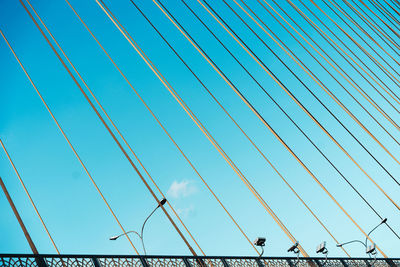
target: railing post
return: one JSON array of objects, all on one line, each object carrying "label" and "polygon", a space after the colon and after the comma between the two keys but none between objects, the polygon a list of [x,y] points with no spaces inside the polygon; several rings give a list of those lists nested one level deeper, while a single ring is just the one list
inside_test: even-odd
[{"label": "railing post", "polygon": [[290,259],[287,259],[287,261],[290,267],[294,267],[294,265]]},{"label": "railing post", "polygon": [[101,265],[97,258],[96,257],[92,257],[91,259],[94,266],[95,267],[101,267]]},{"label": "railing post", "polygon": [[38,266],[39,267],[47,267],[47,265],[43,257],[39,255],[35,255],[35,260]]},{"label": "railing post", "polygon": [[392,267],[396,267],[396,266],[393,261],[389,259],[385,259],[386,263],[390,266]]},{"label": "railing post", "polygon": [[149,267],[149,266],[146,260],[143,256],[139,256],[141,262],[144,267]]},{"label": "railing post", "polygon": [[186,257],[184,257],[182,258],[184,262],[187,267],[191,267],[191,265],[189,261],[188,261]]},{"label": "railing post", "polygon": [[221,258],[222,264],[223,262],[224,267],[229,267],[229,265],[224,258]]},{"label": "railing post", "polygon": [[256,261],[259,267],[264,267],[264,264],[259,260],[261,259],[257,258]]},{"label": "railing post", "polygon": [[343,260],[341,258],[340,261],[344,267],[348,267],[347,263]]}]

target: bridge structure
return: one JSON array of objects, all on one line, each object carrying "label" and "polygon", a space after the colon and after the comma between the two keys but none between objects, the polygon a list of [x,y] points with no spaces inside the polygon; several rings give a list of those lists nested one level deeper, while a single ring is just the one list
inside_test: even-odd
[{"label": "bridge structure", "polygon": [[[124,72],[74,6],[73,1],[65,0],[65,6],[116,72],[126,86],[139,102],[185,165],[199,181],[220,212],[224,214],[247,247],[259,257],[209,257],[172,202],[166,200],[166,193],[134,147],[103,104],[67,52],[32,0],[19,0],[20,9],[37,31],[37,37],[41,39],[71,80],[100,124],[153,201],[157,205],[146,221],[159,207],[191,256],[160,256],[142,255],[135,246],[105,194],[61,122],[57,119],[31,72],[23,58],[5,32],[0,28],[1,45],[17,63],[18,69],[40,100],[46,113],[87,179],[121,233],[126,236],[135,255],[64,255],[60,249],[27,184],[14,157],[20,152],[9,149],[7,137],[0,136],[1,156],[13,172],[13,177],[6,177],[0,172],[0,184],[34,254],[0,254],[0,266],[145,266],[381,266],[400,266],[400,258],[389,258],[382,243],[376,244],[371,234],[380,224],[392,239],[392,244],[400,241],[398,218],[400,199],[396,193],[400,186],[400,122],[400,2],[396,0],[331,0],[315,1],[289,0],[285,1],[259,0],[181,1],[180,6],[202,32],[208,36],[240,71],[252,84],[257,93],[251,92],[221,66],[182,21],[174,5],[167,1],[154,0],[143,3],[133,0],[125,0],[156,37],[193,80],[201,92],[218,110],[249,146],[241,152],[253,152],[263,165],[276,176],[296,203],[304,209],[304,216],[308,216],[347,258],[315,258],[309,256],[310,245],[306,248],[296,237],[296,233],[279,214],[279,210],[291,211],[291,203],[285,203],[277,208],[272,206],[268,195],[255,185],[262,177],[249,178],[239,161],[232,156],[208,126],[183,98],[168,77],[139,43],[126,25],[120,21],[112,1],[94,0],[97,11],[118,35],[167,93],[229,171],[284,237],[300,257],[263,257],[263,253],[228,207],[195,162],[183,148],[160,117],[132,84],[132,78]],[[230,107],[218,95],[198,72],[182,55],[183,48],[187,46],[216,77],[242,106],[262,128],[262,136],[268,134],[296,167],[318,190],[365,242],[358,240],[343,242],[328,219],[336,215],[317,212],[320,199],[301,193],[280,165],[269,159],[275,155],[249,134],[251,130],[241,124]],[[6,187],[7,181],[13,178],[19,182],[57,255],[39,253]],[[360,242],[370,258],[353,258],[346,244]],[[357,211],[366,209],[376,227],[366,231]],[[168,24],[181,39],[184,45],[168,40],[161,27]],[[305,150],[296,148],[296,143],[283,133],[289,128],[293,130],[307,146]],[[311,150],[322,166],[328,168],[331,175],[328,180],[308,157]],[[276,125],[268,112],[272,106],[287,124]],[[288,105],[287,101],[308,120],[306,124],[284,106]],[[341,190],[328,186],[334,177],[351,197],[343,196]],[[156,24],[152,13],[145,10],[156,10],[165,24]],[[335,158],[323,146],[322,142],[328,142],[335,152]],[[141,232],[129,231],[139,236],[146,254],[143,238],[144,223]],[[269,89],[271,85],[283,95],[282,99]],[[281,74],[269,61],[278,64],[285,74]],[[357,199],[357,209],[345,199]],[[280,30],[271,29],[268,20],[273,21]],[[253,99],[255,95],[266,97],[264,102]],[[365,192],[372,191],[380,197],[369,197]],[[268,58],[261,56],[259,51],[268,52]],[[235,28],[245,29],[248,35],[243,34]],[[347,167],[358,174],[353,178]],[[316,132],[312,132],[307,126],[312,124]],[[254,49],[255,39],[259,48]],[[373,258],[379,252],[380,258]]]},{"label": "bridge structure", "polygon": [[199,257],[187,256],[138,256],[116,255],[43,255],[21,254],[2,254],[0,257],[0,266],[24,267],[28,266],[39,267],[61,267],[65,266],[88,267],[165,267],[227,267],[290,267],[299,266],[297,267],[308,266],[321,267],[325,266],[330,267],[351,267],[349,266],[369,267],[373,266],[378,267],[396,267],[400,266],[400,258],[380,258],[376,259],[366,258],[331,258],[327,259],[323,258],[317,258],[275,257],[244,257],[236,256],[232,257],[226,256],[222,257],[214,256]]}]

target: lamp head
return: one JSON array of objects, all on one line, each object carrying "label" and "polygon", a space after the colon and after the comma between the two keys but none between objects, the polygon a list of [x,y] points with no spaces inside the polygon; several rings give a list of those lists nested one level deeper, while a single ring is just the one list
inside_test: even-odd
[{"label": "lamp head", "polygon": [[374,253],[376,249],[376,245],[374,242],[373,244],[368,246],[366,250],[366,253],[369,254],[374,254]]},{"label": "lamp head", "polygon": [[341,242],[340,244],[336,244],[337,247],[342,247],[343,245]]},{"label": "lamp head", "polygon": [[317,246],[316,253],[326,253],[327,251],[326,245],[326,241],[323,242]]},{"label": "lamp head", "polygon": [[166,198],[164,198],[160,201],[159,206],[163,206],[167,201]]},{"label": "lamp head", "polygon": [[294,244],[286,251],[291,252],[293,252],[297,253],[298,249],[299,242],[297,241],[296,240],[295,244]]},{"label": "lamp head", "polygon": [[114,240],[118,239],[119,236],[113,236],[108,239],[110,240]]},{"label": "lamp head", "polygon": [[381,222],[381,224],[383,224],[387,222],[387,218],[384,218]]},{"label": "lamp head", "polygon": [[255,247],[256,246],[261,246],[259,247],[265,246],[265,244],[266,238],[262,237],[258,237],[254,242]]}]

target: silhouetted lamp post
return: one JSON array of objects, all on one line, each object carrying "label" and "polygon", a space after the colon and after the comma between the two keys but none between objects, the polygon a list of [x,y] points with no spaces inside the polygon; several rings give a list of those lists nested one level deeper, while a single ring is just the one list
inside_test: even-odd
[{"label": "silhouetted lamp post", "polygon": [[159,203],[155,209],[151,212],[145,220],[142,226],[140,235],[138,232],[134,231],[130,231],[123,233],[119,235],[110,237],[110,240],[116,240],[120,237],[126,235],[130,233],[134,233],[140,238],[142,245],[145,256],[147,254],[146,251],[144,243],[143,235],[144,229],[146,223],[149,219],[159,207],[163,206],[167,201],[164,197]]},{"label": "silhouetted lamp post", "polygon": [[376,245],[374,242],[372,245],[368,246],[367,241],[368,243],[368,238],[374,230],[378,228],[381,225],[387,222],[387,218],[384,218],[382,221],[369,232],[366,237],[365,242],[363,242],[359,240],[354,240],[343,243],[337,244],[337,247],[341,247],[348,244],[353,243],[360,243],[365,247],[367,255],[368,254],[371,258],[371,255],[374,255],[375,260],[373,264],[371,265],[373,266],[376,260],[376,256],[377,252],[376,249]]}]

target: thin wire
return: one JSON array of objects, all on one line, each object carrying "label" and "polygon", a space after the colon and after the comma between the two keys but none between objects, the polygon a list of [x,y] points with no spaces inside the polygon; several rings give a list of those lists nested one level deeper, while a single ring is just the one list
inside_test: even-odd
[{"label": "thin wire", "polygon": [[[308,70],[307,73],[309,72],[313,75],[312,76],[309,74],[311,78],[312,78],[322,87],[320,88],[324,89],[326,93],[325,87],[327,89],[329,93],[333,95],[333,97],[331,96],[339,104],[346,110],[348,111],[347,113],[354,116],[351,112],[347,110],[344,106],[333,94],[318,78],[292,51],[293,56],[289,54],[267,31],[256,21],[253,19],[257,24],[261,28],[292,58],[304,71],[304,68],[292,57],[294,56],[297,60],[299,60],[304,67]],[[337,141],[336,142],[332,136],[328,133],[327,133],[330,137],[342,150],[357,166],[359,166],[360,170],[362,170],[379,189],[381,187],[377,185],[377,184],[358,164],[340,145]],[[258,38],[275,56],[279,58],[276,54],[247,24],[247,23],[242,20],[249,28]],[[375,160],[396,183],[400,186],[399,182],[395,179],[393,175],[391,175],[387,169],[383,167],[383,166],[380,162],[375,159]],[[256,56],[258,64],[265,69],[265,64],[259,63],[260,59]],[[380,143],[370,132],[370,136],[379,144]],[[389,198],[395,206],[399,209],[398,205],[391,200],[391,198]],[[384,195],[388,197],[388,196],[384,191],[380,189]],[[306,111],[307,110],[302,107],[304,111],[308,114],[310,113]],[[370,152],[369,154],[374,158],[372,154]],[[264,22],[263,24],[269,29]],[[319,123],[313,119],[318,125]],[[368,134],[369,131],[365,128]],[[301,82],[301,81],[298,77],[297,79]],[[391,153],[387,151],[390,156]],[[286,65],[285,63],[284,65],[289,69]],[[298,76],[296,75],[292,72],[296,77]],[[360,122],[360,126],[364,126],[361,124]],[[322,127],[321,129],[325,131]],[[287,48],[286,44],[285,47]],[[310,55],[312,56],[311,52]],[[383,148],[385,149],[384,145]],[[312,118],[311,115],[310,118]]]},{"label": "thin wire", "polygon": [[[300,1],[301,4],[330,32],[346,49],[350,51],[351,54],[361,62],[365,68],[366,68],[388,89],[392,94],[388,92],[372,77],[371,77],[369,73],[365,71],[363,67],[361,66],[348,54],[328,35],[317,25],[313,22],[306,16],[296,10],[315,30],[316,27],[317,31],[324,39],[327,38],[349,58],[360,68],[383,89],[393,98],[395,97],[400,100],[396,93],[392,91],[390,87],[383,81],[381,79],[363,60],[361,60],[355,52],[343,42],[342,38],[340,38],[328,27],[326,25],[306,4],[302,1]],[[279,8],[288,16],[288,14],[278,5]],[[391,80],[399,87],[395,80]],[[381,71],[387,74],[382,68]],[[397,143],[398,141],[392,137]],[[370,58],[372,62],[376,63],[375,62]],[[293,19],[289,17],[293,22]],[[379,68],[381,66],[377,65]],[[389,75],[388,77],[392,79]],[[304,33],[305,31],[302,29]]]},{"label": "thin wire", "polygon": [[[278,23],[303,47],[311,57],[313,57],[322,68],[329,73],[330,76],[337,81],[340,86],[351,96],[353,100],[357,102],[366,113],[396,142],[399,144],[398,142],[379,121],[373,116],[371,114],[338,80],[334,77],[326,67],[321,64],[318,59],[315,58],[307,48],[305,48],[303,44],[274,16],[262,3],[258,0],[259,4],[270,14],[271,14]],[[358,89],[353,86],[357,91],[383,115],[396,127],[400,129],[398,126],[376,102],[355,82],[340,66],[340,65],[335,62],[309,35],[305,32],[306,35],[322,50],[324,54],[328,56],[333,62],[351,81],[357,85]],[[318,53],[322,56],[319,51],[302,36],[291,24],[287,21],[273,8],[265,1],[271,9],[281,17],[291,28],[295,30],[298,35],[303,39]],[[399,113],[399,110],[392,105],[367,79],[363,76],[375,90],[377,92]],[[262,20],[248,7],[247,7],[262,23],[266,27],[268,28],[270,32],[276,36]],[[298,10],[296,6],[294,6],[297,12],[304,17],[304,15]],[[296,53],[292,53],[297,59],[301,62],[295,54]],[[351,63],[342,55],[349,64]],[[324,58],[331,66],[333,65]],[[282,9],[278,4],[278,6],[282,11]],[[394,158],[395,162],[398,159]],[[311,74],[311,71],[307,68]],[[286,48],[288,47],[283,44]],[[358,70],[356,71],[361,74]],[[275,5],[277,3],[274,1]],[[303,4],[304,6],[303,2],[299,1]],[[296,22],[294,23],[298,26]],[[381,147],[384,149],[386,147]],[[400,162],[397,163],[400,164]]]},{"label": "thin wire", "polygon": [[[157,189],[161,195],[165,198],[165,194],[161,191],[159,187],[141,161],[130,145],[115,124],[106,111],[97,98],[94,94],[78,71],[72,63],[52,34],[47,30],[53,40],[62,53],[74,70],[82,82],[89,92],[112,125],[125,144],[134,156],[147,175],[150,179],[153,184]],[[201,248],[187,227],[183,222],[179,215],[169,202],[166,202],[181,223],[204,256],[205,254]],[[75,13],[79,17],[75,10],[69,2],[65,0],[70,7]],[[47,29],[43,22],[43,21],[39,18],[43,25]]]},{"label": "thin wire", "polygon": [[[246,133],[240,126],[236,121],[211,92],[201,80],[188,65],[174,48],[170,44],[154,25],[147,17],[137,6],[132,0],[130,0],[132,3],[146,19],[153,28],[181,61],[186,67],[194,76],[206,91],[232,121],[249,141],[253,146],[259,153],[267,162],[280,177],[283,181],[295,195],[300,201],[309,211],[312,215],[321,225],[328,233],[332,237],[336,243],[338,243],[336,239],[323,223],[309,207],[288,182],[261,150],[255,143]],[[185,5],[191,12],[208,30],[224,47],[226,49],[227,49],[214,34],[204,23],[190,7],[183,1]],[[247,70],[229,50],[227,50],[252,78],[259,86],[261,86],[258,82]],[[273,98],[270,99],[277,105],[285,114],[296,126],[301,131],[302,131],[299,127],[291,118]],[[350,257],[346,250],[343,251]]]},{"label": "thin wire", "polygon": [[[39,212],[37,207],[27,189],[27,188],[13,162],[4,144],[0,138],[0,143],[5,153],[15,172],[22,186],[32,205],[35,211],[45,230],[47,234],[50,239],[53,246],[58,254],[60,254],[60,252],[56,245],[54,240],[51,235],[42,217]],[[7,43],[9,46],[9,44],[2,31],[0,29],[0,34],[2,35],[4,39]]]},{"label": "thin wire", "polygon": [[[358,88],[351,82],[340,72],[332,64],[332,63],[327,60],[324,56],[295,29],[285,20],[288,25],[298,33],[300,37],[304,40],[332,67],[355,89],[380,113],[395,127],[400,131],[400,126],[386,113],[377,105],[375,103],[368,95],[366,96],[363,94],[365,93],[358,85]],[[350,92],[346,88],[346,87],[339,82],[310,52],[308,52],[330,75],[349,95],[352,99],[358,103],[367,113],[371,118],[377,121]],[[375,138],[369,133],[380,146],[390,155],[390,152]],[[299,12],[301,12],[295,4],[291,0],[286,0]],[[400,162],[392,155],[391,157],[399,164]],[[262,0],[270,6],[270,8],[274,10],[265,0]],[[264,30],[268,35],[268,33]]]},{"label": "thin wire", "polygon": [[[285,147],[295,158],[303,167],[310,175],[320,186],[337,205],[357,227],[362,233],[366,235],[364,231],[362,229],[346,211],[333,196],[329,192],[316,177],[306,166],[290,148],[280,137],[277,133],[273,131],[273,130],[268,124],[256,111],[249,102],[242,98],[245,102],[259,118],[271,131]],[[203,4],[200,0],[198,0],[198,1],[217,22],[233,37],[233,36],[214,15],[214,14],[209,11]],[[275,77],[271,74],[270,75],[282,88],[286,88],[278,81],[277,81]],[[210,9],[212,9],[215,14],[217,14],[210,6],[206,1],[204,1]],[[243,48],[244,48],[240,42],[238,42]],[[217,16],[223,21],[218,15]],[[224,22],[225,25],[229,26]],[[231,87],[234,88],[237,90],[235,87]],[[235,40],[237,40],[236,37]],[[381,254],[384,255],[384,253]]]},{"label": "thin wire", "polygon": [[[325,35],[321,34],[322,30],[307,20],[300,12],[296,10],[317,32],[336,52],[340,54],[342,58],[368,82],[381,97],[385,99],[388,104],[399,113],[400,112],[367,78],[349,61],[348,57],[376,83],[398,104],[400,104],[400,101],[391,94],[361,66],[348,54],[342,49],[328,36],[329,40],[327,39]],[[298,24],[291,16],[288,16],[287,12],[283,9],[273,0],[273,1],[284,14],[297,26],[298,26],[301,31],[310,39],[311,39],[313,43],[329,57],[335,64],[337,66],[354,82],[352,78],[340,67],[340,64],[337,64],[321,46],[301,27],[300,28]],[[378,76],[368,68],[368,67],[359,57],[355,55],[363,64],[365,66],[383,83]],[[304,6],[310,11],[308,7],[301,0],[300,3]],[[265,8],[263,4],[262,5],[259,0],[257,1],[274,17],[270,12],[270,11]],[[335,44],[341,51],[340,51],[332,44]],[[346,55],[345,56],[341,53],[342,50]],[[385,85],[390,91],[390,88],[385,84]],[[277,19],[276,20],[284,27]],[[347,50],[349,48],[346,46]]]},{"label": "thin wire", "polygon": [[[345,4],[356,14],[356,16],[360,18],[370,30],[374,33],[395,53],[396,53],[398,57],[400,55],[396,50],[396,49],[400,49],[398,45],[396,44],[395,44],[395,48],[386,41],[388,41],[393,43],[396,43],[390,38],[391,37],[384,34],[378,29],[379,33],[375,30],[377,27],[354,7],[350,2],[346,1],[345,0]],[[370,35],[367,31],[363,29],[364,34],[375,43],[384,50],[386,54],[390,54],[387,51],[376,42],[375,38]],[[364,10],[357,5],[356,6],[369,18],[370,18],[364,11]],[[390,58],[398,64],[400,64],[397,60],[390,56]],[[361,26],[360,24],[353,19],[352,18],[352,22],[356,24]]]},{"label": "thin wire", "polygon": [[[116,221],[123,232],[125,232],[125,230],[113,211],[99,188],[94,180],[83,162],[78,154],[67,136],[61,126],[58,122],[54,115],[49,107],[38,89],[28,73],[22,63],[17,56],[15,52],[12,48],[8,42],[7,43],[11,50],[25,74],[26,76],[29,80],[39,97],[49,113],[56,124],[58,128],[69,145],[80,163],[84,169],[86,173],[105,203]],[[128,239],[130,242],[136,253],[139,254],[135,247],[131,241],[128,236]]]},{"label": "thin wire", "polygon": [[[22,4],[36,26],[40,31],[60,61],[82,93],[92,108],[116,143],[122,152],[141,179],[144,184],[159,205],[159,200],[151,188],[129,156],[107,124],[94,105],[79,83],[57,51],[35,20],[30,12],[26,7],[24,3],[20,0],[21,5]],[[195,252],[185,238],[171,218],[168,213],[163,206],[160,206],[181,237],[188,247],[194,256],[197,256]],[[38,17],[41,20],[34,9],[30,4],[28,0],[26,0],[32,9]],[[45,27],[48,32],[50,34],[49,30]],[[41,21],[43,25],[45,24]]]},{"label": "thin wire", "polygon": [[[255,189],[247,179],[241,172],[234,163],[207,130],[197,118],[195,115],[168,82],[153,64],[143,51],[118,21],[116,18],[106,6],[102,0],[95,0],[103,11],[123,35],[126,39],[156,75],[166,88],[185,111],[200,129],[202,132],[223,157],[229,165],[235,172],[242,181],[248,188],[258,200],[275,221],[292,241],[294,242],[295,239],[269,206],[265,201],[258,193]],[[308,256],[305,252],[304,250],[304,256]]]},{"label": "thin wire", "polygon": [[[369,0],[369,1],[375,8],[379,13],[383,15],[386,20],[395,28],[399,31],[400,31],[400,30],[397,26],[392,20],[395,20],[397,24],[398,23],[399,23],[387,10],[381,3]],[[399,36],[399,35],[396,31],[395,32],[391,26],[386,25],[398,38]],[[378,18],[380,20],[384,23],[386,23],[384,20],[375,14]],[[365,5],[366,5],[363,1],[362,3]],[[372,10],[371,11],[372,13]]]},{"label": "thin wire", "polygon": [[[350,9],[369,27],[376,35],[380,37],[380,39],[398,55],[399,55],[395,48],[394,48],[389,44],[385,41],[387,40],[393,44],[397,49],[400,49],[399,45],[383,30],[382,29],[379,25],[375,26],[372,19],[370,17],[365,11],[356,4],[356,5],[361,11],[360,13],[349,1],[343,0]],[[373,39],[373,37],[365,31],[364,31],[367,36],[371,39]],[[398,65],[400,63],[391,57]],[[371,11],[368,7],[367,5],[366,7]],[[378,34],[376,30],[380,32]],[[372,25],[374,29],[371,28]]]},{"label": "thin wire", "polygon": [[[372,60],[379,66],[385,70],[384,72],[393,80],[394,79],[399,83],[400,83],[399,79],[390,72],[378,61],[367,51],[352,37],[339,25],[323,10],[316,4],[314,0],[311,0],[312,3],[342,31],[351,41],[355,44]],[[393,66],[384,59],[365,39],[351,26],[324,0],[322,0],[334,14],[338,16],[359,38],[363,40],[363,41],[370,49],[374,51],[374,52],[385,64],[389,66],[391,70],[399,76],[400,76],[400,75]],[[348,14],[339,7],[335,5],[332,1],[328,0],[332,5],[350,20],[352,20],[352,18],[348,16]],[[352,22],[357,26],[355,21]],[[361,27],[360,30],[364,30]]]},{"label": "thin wire", "polygon": [[[313,174],[297,156],[280,137],[264,119],[255,109],[249,102],[221,71],[212,62],[212,61],[198,45],[197,43],[195,46],[195,41],[191,38],[187,37],[188,33],[184,29],[185,33],[181,30],[182,26],[178,23],[180,25],[180,29],[174,22],[174,24],[188,40],[196,49],[218,73],[243,101],[253,112],[261,121],[274,135],[285,147],[296,159],[303,167],[314,179],[324,190],[338,205],[348,216],[351,220],[352,219],[348,214],[341,206],[337,201],[326,189]],[[204,6],[202,2],[198,1],[216,20],[220,23],[208,9]],[[173,16],[167,11],[169,15],[173,17]],[[360,227],[359,229],[364,233],[364,232]],[[352,221],[357,225],[355,221]],[[165,7],[163,8],[168,10]]]},{"label": "thin wire", "polygon": [[[308,140],[318,151],[351,187],[361,198],[374,212],[381,220],[383,218],[379,214],[370,204],[347,179],[316,145],[292,118],[284,110],[275,100],[265,89],[254,77],[244,66],[237,58],[222,42],[211,30],[192,9],[189,7],[185,1],[182,1],[185,5],[191,12],[201,23],[213,36],[223,47],[235,60],[243,69],[256,83],[262,90],[273,102],[285,115],[294,125]],[[341,122],[324,104],[320,102],[327,110],[344,128],[354,139],[360,143],[360,145],[366,149],[359,141]],[[389,226],[388,227],[400,240],[400,236]],[[315,96],[319,102],[320,100]],[[257,146],[254,147],[258,150]],[[165,40],[167,44],[169,43]],[[178,58],[180,56],[177,54]],[[261,151],[258,152],[262,153]]]},{"label": "thin wire", "polygon": [[[320,84],[322,85],[331,93],[327,87],[325,86],[323,82],[318,79],[318,78],[296,55],[296,54],[292,52],[290,48],[288,48],[283,42],[283,44],[292,54],[313,76],[309,76],[312,78],[314,77],[315,79],[313,80],[317,79]],[[394,177],[378,160],[359,142],[358,142],[364,149],[382,168],[396,183],[400,186],[400,185]],[[247,26],[270,51],[279,59],[279,56],[262,40],[247,24],[247,23],[242,20],[243,23],[247,25]],[[270,32],[282,42],[273,32],[249,7],[245,4],[248,9],[254,14],[256,15],[256,16]],[[298,76],[291,71],[285,63],[284,64],[282,60],[280,60],[297,79],[298,80],[306,87],[305,85]],[[349,155],[340,145],[337,141],[336,142],[332,136],[328,133],[327,134],[334,142],[338,144],[339,148],[348,155]],[[263,29],[261,25],[260,25],[254,20],[271,38],[283,49],[277,41],[267,32]],[[265,67],[263,68],[267,67],[262,62],[256,55],[257,61],[261,62],[260,66]],[[288,32],[300,45],[306,49],[289,31]],[[284,49],[285,52],[294,60],[292,56]],[[247,48],[251,51],[253,55],[255,55],[250,48],[246,45]],[[306,108],[305,111],[307,114],[309,113]],[[358,140],[358,139],[354,137],[353,137],[357,142]],[[316,121],[317,124],[320,125],[320,123]],[[313,56],[310,52],[308,53],[312,56]],[[337,118],[336,120],[340,123],[340,122]],[[265,8],[262,4],[262,3],[258,2],[264,7]],[[374,136],[372,135],[370,136],[374,138]],[[348,157],[351,159],[352,159],[352,157]],[[277,11],[274,11],[278,14],[280,14],[276,12]],[[283,26],[279,21],[278,22]],[[339,103],[342,103],[339,101],[338,99]],[[347,127],[342,126],[345,128]],[[356,161],[355,164],[357,165]],[[321,129],[323,129],[325,131],[322,127]],[[352,160],[353,162],[355,161],[353,160]]]},{"label": "thin wire", "polygon": [[[400,16],[400,12],[397,10],[396,9],[396,8],[391,5],[393,4],[389,4],[391,3],[389,2],[385,0],[384,0],[387,5],[396,13]],[[396,22],[399,22],[400,23],[400,21],[398,21],[396,18]],[[395,5],[396,5],[393,1],[392,0],[394,6]]]},{"label": "thin wire", "polygon": [[[166,129],[140,95],[127,78],[111,57],[98,40],[87,26],[79,16],[77,13],[75,13],[92,36],[113,64],[117,69],[119,73],[120,73],[131,88],[139,98],[153,117],[169,138],[173,143],[178,150],[196,173],[207,188],[221,206],[239,230],[244,236],[254,249],[258,252],[254,245],[250,240],[236,221],[213,191],[192,163],[180,147],[172,137]],[[137,7],[140,12],[141,10]],[[135,6],[137,5],[133,3]],[[142,13],[146,17],[146,16]]]},{"label": "thin wire", "polygon": [[[255,54],[244,42],[226,23],[212,8],[206,1],[204,1],[213,11],[219,17],[235,36],[234,36],[219,22],[224,28],[236,41],[263,69],[266,73],[272,77],[277,84],[302,108],[309,116],[312,120],[320,126],[320,127],[342,150],[360,169],[381,191],[399,210],[399,207],[387,194],[364,170],[347,152],[329,133],[301,103],[297,99],[280,81],[276,79],[276,76],[272,74],[266,66]],[[248,26],[246,22],[244,22],[238,14],[231,8],[231,9],[242,21],[263,43],[275,56],[279,58],[267,44]],[[289,53],[285,50],[287,54],[293,58]],[[229,7],[230,7],[225,1],[223,2]],[[254,21],[260,26],[258,22]],[[284,64],[286,67],[288,65]],[[239,38],[240,42],[239,41],[237,38]],[[234,0],[237,4],[238,3]],[[268,34],[265,30],[264,31]]]},{"label": "thin wire", "polygon": [[[383,11],[385,13],[391,18],[389,19],[388,17],[388,22],[389,20],[391,24],[397,28],[396,22],[398,24],[400,24],[400,20],[396,19],[386,7],[381,3],[369,0],[369,2],[377,4],[373,6],[377,7],[376,6],[380,7],[376,9],[380,10],[379,9]],[[384,1],[391,9],[397,13],[398,13],[395,9],[394,10],[390,3],[385,0]],[[385,17],[387,18],[386,15]]]}]

